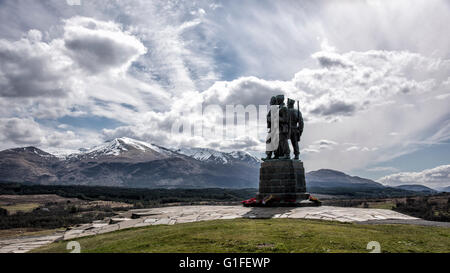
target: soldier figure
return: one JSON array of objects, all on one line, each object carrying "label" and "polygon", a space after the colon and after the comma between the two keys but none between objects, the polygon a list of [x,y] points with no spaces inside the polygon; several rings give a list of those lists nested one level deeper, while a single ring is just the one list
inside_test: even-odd
[{"label": "soldier figure", "polygon": [[[267,128],[269,129],[269,133],[271,133],[272,129],[271,122],[271,112],[270,109],[267,115]],[[262,160],[269,160],[271,159],[274,152],[275,151],[266,151],[267,157],[264,159]],[[274,95],[271,99],[270,104],[271,107],[275,105],[277,105],[277,99]],[[267,143],[269,143],[273,140],[270,138],[268,140],[267,138]]]},{"label": "soldier figure", "polygon": [[277,106],[278,104],[280,108],[279,111],[279,129],[280,133],[279,140],[279,147],[275,154],[275,159],[290,159],[290,150],[288,141],[289,135],[289,112],[284,102],[284,95],[280,95],[276,97],[277,101]]},{"label": "soldier figure", "polygon": [[295,109],[295,101],[288,98],[289,125],[290,129],[289,138],[293,147],[295,156],[295,159],[298,160],[299,158],[300,151],[299,150],[299,144],[304,128],[304,121],[298,105],[298,109]]}]

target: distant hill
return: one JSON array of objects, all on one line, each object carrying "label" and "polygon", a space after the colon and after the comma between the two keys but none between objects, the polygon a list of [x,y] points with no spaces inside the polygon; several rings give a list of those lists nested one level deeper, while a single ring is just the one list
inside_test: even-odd
[{"label": "distant hill", "polygon": [[372,180],[358,177],[356,176],[350,176],[342,172],[326,169],[310,172],[306,174],[306,178],[309,187],[319,187],[323,188],[336,187],[341,187],[358,188],[362,187],[371,188],[381,188],[385,187],[381,184]]},{"label": "distant hill", "polygon": [[379,183],[372,180],[346,174],[338,171],[326,169],[310,172],[306,174],[307,190],[311,193],[330,195],[338,195],[344,197],[358,197],[369,198],[390,197],[423,194],[425,192],[417,192],[405,189],[386,187]]},{"label": "distant hill", "polygon": [[442,192],[449,192],[450,194],[450,186],[442,188],[438,189]]},{"label": "distant hill", "polygon": [[419,192],[428,193],[432,194],[433,193],[437,193],[437,191],[428,187],[421,185],[402,185],[395,188],[397,188],[410,191]]},{"label": "distant hill", "polygon": [[48,153],[34,147],[27,147],[25,148],[19,148],[2,151],[0,153],[0,179],[3,182],[24,182],[47,183],[57,182],[58,178],[53,170],[55,167],[60,165],[60,160],[56,157]]}]

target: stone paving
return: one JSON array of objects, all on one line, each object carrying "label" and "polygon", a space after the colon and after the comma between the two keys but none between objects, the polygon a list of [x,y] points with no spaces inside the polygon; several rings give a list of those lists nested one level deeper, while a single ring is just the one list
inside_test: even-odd
[{"label": "stone paving", "polygon": [[0,253],[23,253],[59,240],[73,240],[84,237],[107,233],[128,228],[151,226],[152,225],[170,225],[193,222],[223,219],[235,219],[240,218],[259,219],[278,218],[301,219],[312,219],[343,222],[365,222],[376,223],[376,221],[399,220],[403,221],[420,220],[391,210],[333,207],[329,206],[315,207],[285,208],[250,208],[239,206],[184,206],[182,207],[170,207],[134,210],[127,211],[115,217],[87,224],[77,226],[69,229],[63,233],[48,236],[21,238],[6,240],[0,240]]},{"label": "stone paving", "polygon": [[25,253],[34,249],[44,246],[62,238],[64,234],[57,234],[49,236],[25,237],[13,239],[3,240],[0,241],[0,253]]}]

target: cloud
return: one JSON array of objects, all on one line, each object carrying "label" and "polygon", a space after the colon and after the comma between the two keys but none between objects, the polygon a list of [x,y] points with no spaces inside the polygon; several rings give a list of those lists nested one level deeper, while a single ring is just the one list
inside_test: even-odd
[{"label": "cloud", "polygon": [[356,106],[345,102],[339,101],[330,101],[328,105],[320,105],[314,109],[309,112],[317,115],[330,116],[340,116],[338,115],[351,116],[356,110]]},{"label": "cloud", "polygon": [[353,68],[353,64],[351,63],[347,60],[341,55],[331,51],[323,51],[315,53],[311,56],[318,61],[321,67],[327,68],[331,68],[331,69],[335,67],[342,68]]},{"label": "cloud", "polygon": [[397,168],[393,167],[373,167],[375,168],[371,168],[367,169],[367,171],[374,172],[398,172],[399,170]]},{"label": "cloud", "polygon": [[276,81],[268,81],[253,77],[243,77],[229,82],[225,81],[217,82],[207,90],[202,93],[205,104],[234,105],[267,105],[269,102],[271,97],[281,94],[286,94],[288,90],[292,88],[288,82]]},{"label": "cloud", "polygon": [[109,21],[110,22],[99,21],[92,18],[80,17],[73,17],[65,21],[64,32],[64,43],[72,60],[88,73],[99,73],[111,69],[118,69],[125,70],[141,55],[145,54],[147,50],[143,44],[135,37],[123,31],[119,24]]},{"label": "cloud", "polygon": [[40,144],[44,135],[39,126],[33,119],[27,119],[11,118],[9,119],[0,119],[0,138],[4,141],[11,141],[15,143],[20,145],[24,144],[29,145],[33,145]]},{"label": "cloud", "polygon": [[436,189],[450,186],[450,165],[443,165],[435,168],[431,169],[424,170],[420,172],[404,172],[386,176],[378,180],[379,182],[389,186],[394,186],[414,184],[423,185]]},{"label": "cloud", "polygon": [[9,41],[4,39],[0,39],[0,96],[13,98],[18,97],[37,97],[41,96],[54,97],[59,97],[66,96],[68,87],[64,75],[65,70],[70,66],[71,60],[63,55],[54,51],[57,44],[49,44],[41,41],[42,35],[40,31],[31,29],[26,37],[14,42]]},{"label": "cloud", "polygon": [[0,118],[0,132],[1,148],[23,146],[29,146],[46,147],[46,150],[52,151],[65,150],[72,152],[77,150],[81,147],[88,147],[97,143],[101,140],[97,134],[84,130],[80,130],[76,133],[63,126],[57,130],[47,127],[42,126],[33,119],[29,118]]},{"label": "cloud", "polygon": [[307,146],[309,147],[306,148],[301,150],[302,153],[309,154],[319,153],[324,150],[334,150],[335,147],[338,146],[338,143],[334,141],[323,139],[321,140],[315,141],[315,142]]}]

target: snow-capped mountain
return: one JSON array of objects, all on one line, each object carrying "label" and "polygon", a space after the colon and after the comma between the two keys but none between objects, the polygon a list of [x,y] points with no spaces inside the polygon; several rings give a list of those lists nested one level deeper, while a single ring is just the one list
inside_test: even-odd
[{"label": "snow-capped mountain", "polygon": [[80,149],[80,151],[66,156],[67,159],[83,159],[88,160],[97,159],[120,160],[126,159],[128,160],[143,161],[157,160],[174,157],[186,156],[203,162],[219,164],[228,164],[243,163],[252,165],[256,165],[261,162],[259,159],[247,152],[240,151],[236,151],[228,153],[206,148],[183,148],[176,150],[172,150],[153,144],[129,138],[124,137],[115,139],[89,149]]},{"label": "snow-capped mountain", "polygon": [[125,138],[118,138],[104,143],[98,146],[88,149],[81,150],[77,153],[67,156],[68,159],[83,159],[87,160],[98,159],[118,160],[123,161],[123,160],[144,161],[158,160],[174,156],[177,154],[170,150],[159,146],[129,138],[123,137]]},{"label": "snow-capped mountain", "polygon": [[201,161],[206,162],[220,164],[230,164],[237,163],[258,164],[261,162],[259,159],[247,152],[238,151],[227,153],[205,148],[184,148],[176,150],[177,153],[182,154]]}]

